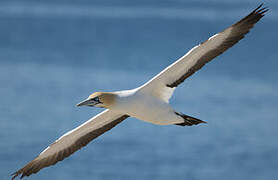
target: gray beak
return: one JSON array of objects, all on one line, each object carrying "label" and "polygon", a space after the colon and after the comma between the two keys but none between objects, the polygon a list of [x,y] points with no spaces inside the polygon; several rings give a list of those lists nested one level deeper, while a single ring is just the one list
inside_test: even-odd
[{"label": "gray beak", "polygon": [[92,99],[87,99],[81,102],[76,105],[76,106],[80,107],[78,106],[93,106],[99,103],[100,102],[95,101]]}]

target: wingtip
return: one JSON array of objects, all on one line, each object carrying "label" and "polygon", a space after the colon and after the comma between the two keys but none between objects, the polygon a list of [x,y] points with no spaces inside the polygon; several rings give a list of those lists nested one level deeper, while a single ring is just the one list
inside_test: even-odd
[{"label": "wingtip", "polygon": [[264,2],[260,3],[257,9],[258,9],[264,5]]},{"label": "wingtip", "polygon": [[18,172],[15,172],[10,175],[11,176],[12,176],[11,180],[13,180],[19,175]]},{"label": "wingtip", "polygon": [[262,3],[252,12],[256,13],[260,13],[258,14],[264,15],[268,10],[269,12],[269,8],[267,7],[263,7],[264,3]]},{"label": "wingtip", "polygon": [[12,176],[11,180],[12,180],[16,179],[20,174],[22,175],[18,178],[21,179],[26,176],[19,170],[20,171],[15,172],[10,175]]}]

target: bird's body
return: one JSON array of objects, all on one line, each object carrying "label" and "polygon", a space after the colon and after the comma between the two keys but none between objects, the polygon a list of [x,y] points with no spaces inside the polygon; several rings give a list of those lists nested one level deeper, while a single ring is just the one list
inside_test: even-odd
[{"label": "bird's body", "polygon": [[115,93],[117,97],[116,98],[114,106],[109,107],[113,111],[128,115],[147,122],[154,123],[152,124],[165,125],[176,124],[184,122],[183,118],[175,114],[175,112],[168,103],[159,98],[156,97],[146,93],[139,91],[142,89],[139,88],[131,90],[117,92]]},{"label": "bird's body", "polygon": [[21,178],[36,173],[43,168],[53,165],[69,156],[96,138],[117,125],[129,117],[133,117],[148,122],[159,125],[173,125],[190,126],[205,122],[201,120],[176,111],[170,106],[169,101],[176,87],[210,61],[231,47],[244,37],[250,30],[264,15],[267,10],[261,5],[248,15],[239,21],[223,31],[213,36],[206,41],[196,46],[178,60],[169,66],[145,84],[137,88],[131,90],[112,92],[98,92],[91,95],[84,101],[78,104],[78,106],[93,106],[107,109],[81,125],[62,136],[42,152],[33,160],[13,174],[12,180],[21,174]]}]

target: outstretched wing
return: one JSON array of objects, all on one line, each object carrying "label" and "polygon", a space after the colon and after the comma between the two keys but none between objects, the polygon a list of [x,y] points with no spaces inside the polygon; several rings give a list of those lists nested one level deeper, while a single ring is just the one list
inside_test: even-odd
[{"label": "outstretched wing", "polygon": [[37,172],[43,168],[53,165],[69,156],[84,146],[86,146],[89,142],[111,129],[124,120],[130,116],[126,115],[118,114],[110,110],[106,110],[101,113],[97,115],[73,130],[68,132],[61,137],[48,147],[42,152],[33,160],[26,165],[21,169],[14,173],[12,179],[14,179],[21,174],[21,178],[25,177]]},{"label": "outstretched wing", "polygon": [[180,84],[187,78],[197,71],[214,58],[222,53],[231,47],[244,37],[250,30],[264,15],[264,13],[269,10],[265,8],[262,8],[262,4],[248,15],[239,21],[223,31],[211,37],[206,41],[198,45],[193,48],[181,58],[169,66],[145,84],[141,88],[142,93],[145,91],[167,102],[170,98],[175,88]]}]

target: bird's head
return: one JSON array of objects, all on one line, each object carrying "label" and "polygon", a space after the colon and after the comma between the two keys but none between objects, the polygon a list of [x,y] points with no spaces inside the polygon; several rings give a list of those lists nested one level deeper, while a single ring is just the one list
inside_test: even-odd
[{"label": "bird's head", "polygon": [[96,107],[107,108],[111,107],[114,103],[116,98],[116,95],[114,93],[108,92],[96,92],[92,94],[87,98],[87,99],[77,104],[77,106],[87,106]]}]

